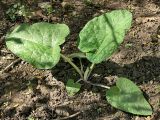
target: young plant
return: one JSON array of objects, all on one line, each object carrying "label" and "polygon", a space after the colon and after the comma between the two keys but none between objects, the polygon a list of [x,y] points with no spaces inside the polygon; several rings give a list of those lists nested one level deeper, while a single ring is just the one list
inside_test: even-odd
[{"label": "young plant", "polygon": [[16,3],[9,7],[9,8],[6,12],[6,14],[9,18],[10,19],[13,21],[14,21],[19,17],[24,17],[27,21],[27,18],[31,16],[31,12],[29,10],[27,6],[19,2]]},{"label": "young plant", "polygon": [[[106,93],[106,97],[109,103],[113,106],[124,111],[140,115],[152,115],[152,108],[145,99],[140,89],[131,81],[125,78],[119,78],[117,81],[116,86],[110,88],[110,87],[98,84],[95,84],[89,81],[88,80],[93,69],[95,65],[107,59],[116,51],[119,46],[123,41],[126,32],[131,26],[132,19],[132,15],[129,11],[125,10],[115,10],[113,11],[94,18],[88,22],[80,32],[79,37],[79,41],[78,48],[83,53],[74,53],[70,55],[66,56],[60,53],[61,50],[59,46],[65,42],[65,38],[69,33],[69,29],[67,25],[63,24],[53,24],[42,22],[31,25],[25,24],[20,25],[14,29],[11,33],[7,35],[6,40],[6,44],[9,49],[15,54],[21,58],[34,66],[39,69],[50,69],[56,65],[59,61],[61,57],[73,67],[77,72],[80,76],[80,79],[87,83],[98,86],[108,89]],[[81,70],[75,63],[71,62],[73,57],[83,58],[87,58],[91,63],[84,72],[81,62]],[[66,89],[71,96],[78,92],[81,86],[79,83],[74,83],[74,80],[68,80]]]}]

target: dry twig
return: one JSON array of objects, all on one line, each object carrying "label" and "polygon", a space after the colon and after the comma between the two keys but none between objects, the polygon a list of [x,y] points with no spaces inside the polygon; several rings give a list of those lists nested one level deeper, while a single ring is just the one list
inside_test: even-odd
[{"label": "dry twig", "polygon": [[16,60],[12,62],[1,71],[1,73],[7,72],[9,69],[17,63],[21,61],[21,59],[20,58],[16,59]]},{"label": "dry twig", "polygon": [[77,112],[69,116],[61,118],[53,119],[54,120],[65,120],[70,119],[77,116],[78,115],[83,111],[78,111],[80,112]]}]

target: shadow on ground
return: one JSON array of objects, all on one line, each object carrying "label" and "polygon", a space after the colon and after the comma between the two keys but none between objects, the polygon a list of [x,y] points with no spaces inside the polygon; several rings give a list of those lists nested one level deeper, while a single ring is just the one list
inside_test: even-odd
[{"label": "shadow on ground", "polygon": [[[139,60],[135,62],[130,64],[126,64],[122,66],[121,66],[116,63],[109,60],[108,62],[104,62],[96,67],[94,71],[96,74],[96,71],[101,74],[100,72],[102,71],[102,75],[104,76],[108,76],[110,75],[114,76],[115,75],[119,77],[126,77],[138,83],[141,83],[146,82],[151,80],[159,82],[160,78],[160,72],[159,74],[160,68],[160,58],[148,56],[144,56],[146,57],[143,57]],[[96,69],[101,69],[101,71],[97,71]]]}]

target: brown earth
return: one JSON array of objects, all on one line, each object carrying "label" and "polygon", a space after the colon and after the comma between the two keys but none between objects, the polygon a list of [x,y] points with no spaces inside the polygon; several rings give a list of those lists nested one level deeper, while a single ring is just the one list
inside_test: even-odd
[{"label": "brown earth", "polygon": [[[38,3],[42,3],[42,0],[33,1],[29,0],[24,4],[34,12],[31,17],[18,17],[13,21],[10,20],[5,12],[7,9],[11,8],[12,4],[18,3],[14,0],[1,0],[0,3],[0,78],[0,120],[46,120],[55,119],[92,120],[160,120],[160,1],[158,0],[92,0],[92,2],[85,2],[88,0],[61,0],[52,2],[54,10],[52,14],[47,15],[47,12],[38,7]],[[48,21],[52,23],[65,23],[70,27],[71,33],[64,44],[61,46],[63,54],[68,54],[77,51],[76,45],[76,41],[78,37],[78,33],[82,29],[86,22],[94,17],[115,9],[129,9],[133,14],[134,18],[131,30],[127,34],[123,43],[115,54],[111,58],[96,66],[93,71],[90,79],[92,82],[104,84],[111,86],[115,83],[117,77],[126,77],[132,80],[140,87],[153,109],[153,115],[145,117],[146,116],[138,116],[117,110],[108,104],[105,97],[105,89],[82,83],[83,86],[80,92],[73,97],[68,97],[65,87],[66,81],[70,78],[77,80],[80,78],[79,77],[71,66],[61,60],[58,65],[51,70],[38,70],[27,63],[20,60],[7,49],[5,45],[5,40],[4,38],[7,32],[12,27],[20,23],[26,22],[33,23],[39,21]],[[8,69],[6,66],[15,61],[16,60],[15,64]],[[89,64],[86,60],[82,60],[86,65]],[[73,113],[76,117],[69,118]],[[79,64],[75,58],[74,62]]]}]

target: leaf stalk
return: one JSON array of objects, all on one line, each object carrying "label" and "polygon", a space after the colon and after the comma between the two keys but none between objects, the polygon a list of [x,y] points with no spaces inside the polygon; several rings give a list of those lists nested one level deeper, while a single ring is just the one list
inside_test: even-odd
[{"label": "leaf stalk", "polygon": [[61,57],[71,65],[77,72],[80,76],[82,81],[83,81],[94,86],[96,86],[101,87],[107,89],[111,89],[109,88],[111,87],[107,86],[101,84],[93,83],[89,81],[88,80],[89,77],[95,65],[93,62],[89,68],[88,66],[86,70],[84,73],[82,67],[82,63],[80,63],[81,65],[81,69],[80,69],[74,64],[70,58],[62,54],[61,53]]},{"label": "leaf stalk", "polygon": [[71,59],[66,56],[65,57],[62,53],[61,56],[61,57],[71,65],[78,73],[83,80],[83,74],[81,70],[71,61]]}]

